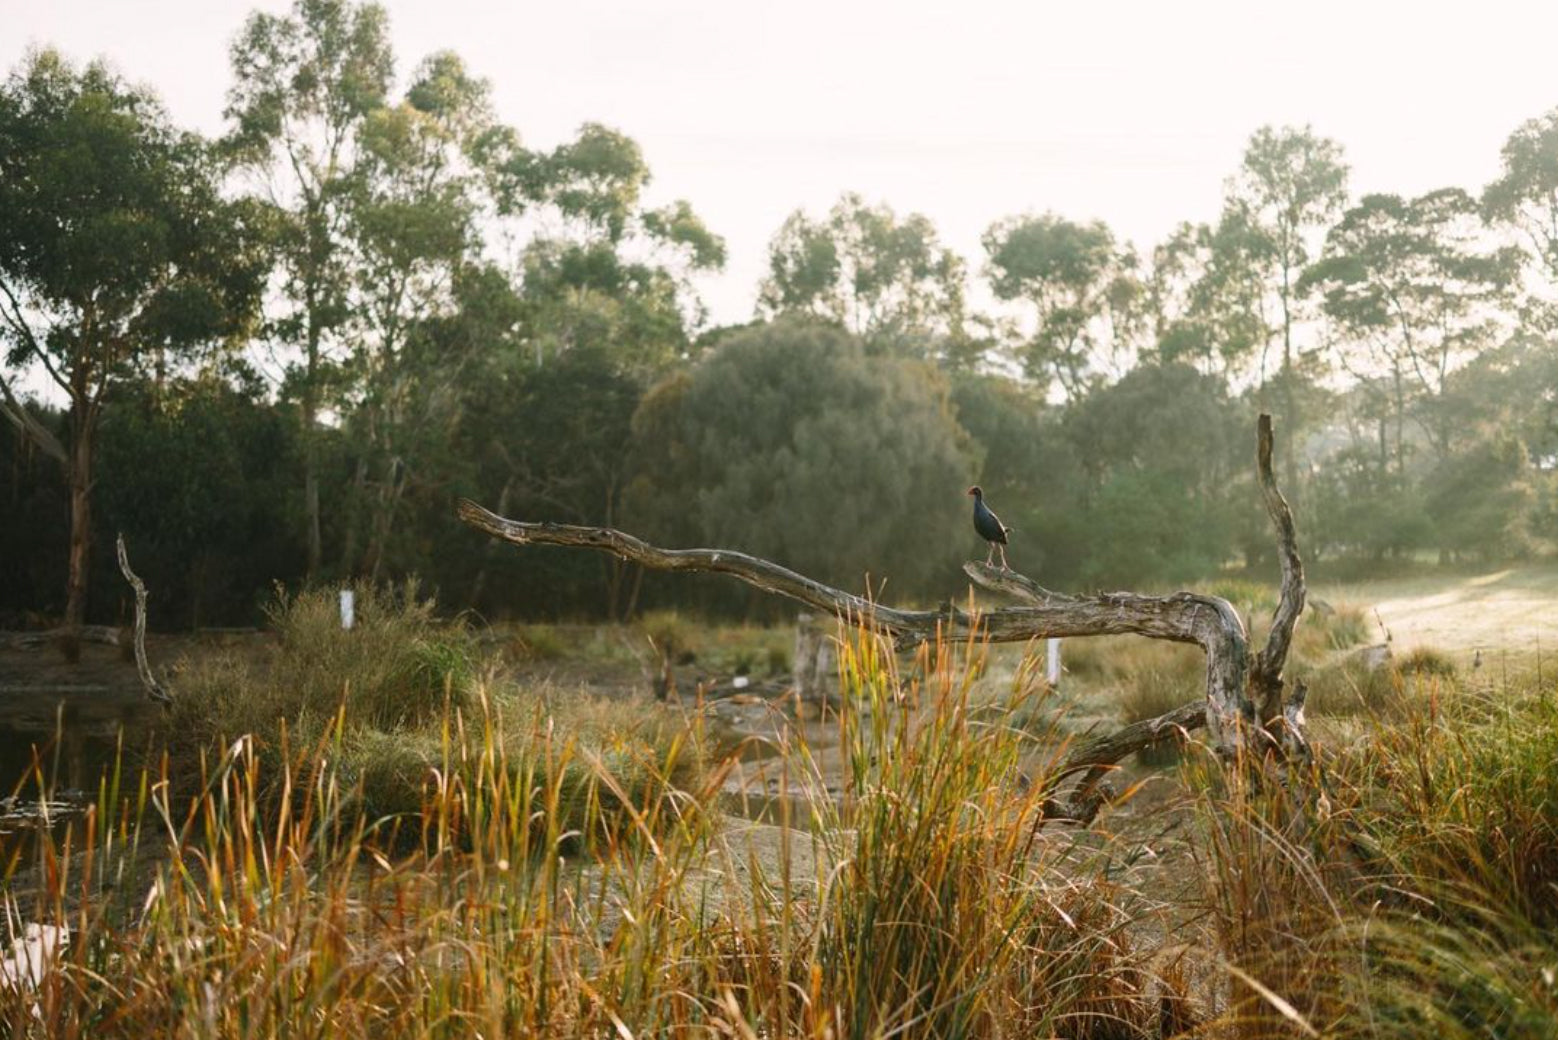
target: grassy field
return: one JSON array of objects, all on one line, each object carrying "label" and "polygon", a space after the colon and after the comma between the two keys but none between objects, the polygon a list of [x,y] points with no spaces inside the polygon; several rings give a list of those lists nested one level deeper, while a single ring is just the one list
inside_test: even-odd
[{"label": "grassy field", "polygon": [[[621,631],[534,625],[486,633],[444,621],[410,589],[362,595],[360,632],[340,634],[326,594],[277,602],[274,652],[203,656],[179,672],[180,704],[150,755],[131,748],[84,811],[0,852],[0,1026],[16,1037],[1070,1037],[1557,1036],[1558,716],[1551,683],[1531,668],[1473,670],[1467,658],[1497,632],[1536,634],[1558,588],[1551,570],[1318,589],[1333,610],[1304,618],[1291,671],[1311,684],[1323,772],[1285,777],[1223,766],[1193,743],[1129,764],[1115,780],[1122,798],[1086,831],[1044,820],[1059,755],[1087,729],[1154,714],[1200,694],[1196,652],[1129,638],[1067,642],[1068,677],[1052,691],[1020,647],[942,646],[896,657],[863,632],[844,638],[839,708],[825,720],[796,716],[786,698],[702,704],[688,686],[699,673],[766,679],[787,667],[784,629],[713,629],[670,615]],[[1227,582],[1217,587],[1260,625],[1271,591]],[[1398,651],[1386,665],[1364,665],[1357,649],[1377,640],[1376,605]],[[666,661],[683,669],[680,693],[656,702],[651,684]],[[732,791],[765,796],[761,822],[740,818]],[[720,714],[729,703],[763,722],[745,733]]]},{"label": "grassy field", "polygon": [[1478,649],[1486,651],[1535,652],[1538,647],[1558,647],[1558,566],[1547,564],[1503,568],[1467,575],[1420,575],[1406,578],[1317,587],[1313,593],[1329,601],[1356,604],[1376,611],[1397,642],[1404,647],[1426,645],[1465,656]]}]

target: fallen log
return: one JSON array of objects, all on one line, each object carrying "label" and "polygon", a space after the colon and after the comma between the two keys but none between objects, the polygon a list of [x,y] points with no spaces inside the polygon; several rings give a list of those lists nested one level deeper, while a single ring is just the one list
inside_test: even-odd
[{"label": "fallen log", "polygon": [[[13,632],[0,632],[0,649],[10,649],[33,650],[40,649],[71,633],[67,628],[61,627],[42,631]],[[121,643],[121,630],[113,626],[83,625],[75,632],[76,638],[80,641],[118,647]]]}]

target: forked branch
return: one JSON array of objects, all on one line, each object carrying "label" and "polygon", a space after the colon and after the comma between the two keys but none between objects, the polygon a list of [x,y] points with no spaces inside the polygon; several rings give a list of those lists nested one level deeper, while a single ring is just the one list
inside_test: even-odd
[{"label": "forked branch", "polygon": [[1100,776],[1125,756],[1166,738],[1167,733],[1207,725],[1214,747],[1230,758],[1262,733],[1251,697],[1252,675],[1258,676],[1263,720],[1270,695],[1281,715],[1281,674],[1295,621],[1303,605],[1303,579],[1291,514],[1271,472],[1271,422],[1262,415],[1257,446],[1257,470],[1265,503],[1276,527],[1283,560],[1283,590],[1271,638],[1253,671],[1247,634],[1236,610],[1224,598],[1187,592],[1155,597],[1126,592],[1076,596],[1046,590],[1028,577],[971,561],[963,569],[978,586],[1019,599],[1024,605],[970,613],[948,604],[935,611],[899,610],[826,585],[768,560],[728,549],[663,549],[616,529],[507,519],[465,499],[458,503],[458,516],[467,524],[494,537],[519,545],[558,545],[600,550],[652,570],[722,572],[756,587],[884,632],[900,646],[975,634],[995,642],[1132,633],[1152,638],[1196,644],[1206,652],[1207,699],[1077,746],[1063,767],[1063,773],[1086,772],[1070,807],[1086,814]]}]

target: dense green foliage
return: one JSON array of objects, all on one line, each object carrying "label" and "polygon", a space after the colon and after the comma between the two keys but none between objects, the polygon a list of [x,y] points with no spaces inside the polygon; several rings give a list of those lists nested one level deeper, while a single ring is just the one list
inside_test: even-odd
[{"label": "dense green foliage", "polygon": [[[1010,550],[1017,567],[1055,585],[1170,585],[1208,577],[1229,566],[1271,567],[1269,537],[1249,478],[1252,417],[1274,411],[1282,432],[1282,477],[1310,554],[1351,566],[1506,558],[1551,551],[1558,536],[1558,310],[1556,115],[1534,119],[1509,136],[1499,177],[1479,195],[1461,188],[1351,200],[1342,147],[1307,127],[1262,127],[1253,134],[1213,223],[1182,225],[1150,250],[1122,240],[1105,224],[1042,210],[991,220],[979,257],[959,256],[929,219],[848,192],[823,216],[796,210],[775,233],[751,326],[708,329],[697,279],[725,264],[726,245],[686,200],[654,200],[645,152],[622,130],[590,122],[564,141],[536,147],[492,110],[488,82],[447,51],[400,70],[383,9],[357,0],[299,0],[290,12],[252,14],[234,39],[226,134],[213,143],[176,129],[147,92],[43,50],[21,64],[0,94],[0,331],[9,349],[0,383],[0,553],[0,610],[16,621],[122,617],[125,594],[114,580],[88,587],[121,529],[154,590],[154,625],[255,622],[272,583],[422,575],[448,603],[492,615],[625,617],[666,601],[668,584],[585,553],[498,550],[453,521],[453,499],[464,494],[514,517],[631,527],[668,545],[717,544],[770,556],[831,581],[930,603],[962,594],[959,560],[979,554],[962,489],[978,481],[1015,534]],[[756,599],[712,580],[676,583],[709,610],[751,612]]]}]

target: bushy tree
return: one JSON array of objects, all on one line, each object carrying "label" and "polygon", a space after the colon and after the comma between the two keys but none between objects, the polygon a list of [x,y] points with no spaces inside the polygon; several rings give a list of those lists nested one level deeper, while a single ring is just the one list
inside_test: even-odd
[{"label": "bushy tree", "polygon": [[1068,409],[1063,423],[1068,447],[1085,474],[1080,499],[1074,507],[1085,522],[1086,538],[1075,548],[1077,575],[1089,582],[1148,584],[1176,583],[1217,570],[1233,553],[1241,503],[1251,500],[1248,459],[1248,415],[1230,398],[1222,381],[1182,364],[1142,364],[1114,385],[1100,388]]},{"label": "bushy tree", "polygon": [[1367,196],[1328,233],[1323,258],[1304,274],[1303,285],[1322,294],[1326,313],[1347,338],[1337,355],[1345,370],[1364,381],[1383,374],[1394,417],[1397,468],[1404,468],[1405,421],[1414,411],[1438,454],[1447,455],[1455,444],[1456,428],[1439,405],[1452,372],[1494,343],[1500,306],[1507,301],[1519,260],[1512,250],[1488,243],[1474,200],[1462,190],[1449,187],[1412,199],[1382,194]]},{"label": "bushy tree", "polygon": [[[105,420],[99,484],[102,511],[111,531],[123,531],[130,544],[140,575],[156,593],[157,624],[188,626],[253,623],[264,593],[275,582],[300,578],[307,561],[295,514],[298,497],[291,491],[298,461],[298,436],[294,416],[268,405],[256,380],[245,385],[212,373],[185,380],[161,392],[145,381],[126,386]],[[106,532],[97,540],[96,553],[105,562],[112,560],[112,537]],[[105,600],[122,600],[123,585]]]},{"label": "bushy tree", "polygon": [[1477,442],[1439,461],[1423,483],[1425,509],[1433,521],[1434,534],[1440,551],[1448,556],[1497,560],[1524,553],[1532,547],[1529,519],[1536,497],[1525,447],[1516,437],[1504,435]]},{"label": "bushy tree", "polygon": [[[639,385],[604,348],[585,347],[566,352],[544,365],[535,365],[523,351],[504,355],[502,363],[492,366],[472,396],[461,424],[461,441],[478,464],[476,484],[489,490],[499,511],[584,525],[619,525],[633,439],[631,424],[641,396]],[[629,572],[617,561],[574,553],[513,554],[499,551],[498,543],[489,543],[470,586],[472,605],[531,614],[598,613],[620,618],[630,607],[631,590],[625,586]]]},{"label": "bushy tree", "polygon": [[1558,330],[1558,237],[1558,108],[1517,127],[1502,148],[1501,175],[1484,190],[1481,200],[1484,214],[1495,224],[1514,231],[1529,260],[1534,262],[1537,286],[1533,286],[1525,318],[1549,333]]},{"label": "bushy tree", "polygon": [[1271,245],[1249,222],[1247,210],[1229,207],[1216,225],[1181,224],[1153,253],[1151,273],[1147,283],[1147,304],[1153,321],[1153,353],[1160,361],[1188,363],[1232,383],[1247,374],[1254,360],[1258,364],[1272,333],[1265,307],[1264,272]]},{"label": "bushy tree", "polygon": [[861,590],[867,574],[874,583],[888,582],[902,596],[946,595],[963,584],[957,563],[979,547],[966,518],[965,489],[979,461],[953,415],[945,382],[926,364],[868,357],[859,341],[833,326],[789,320],[733,334],[684,379],[652,392],[645,404],[661,414],[635,419],[636,430],[659,433],[659,442],[644,444],[632,489],[633,509],[647,531],[669,541],[693,529],[701,541],[760,554],[825,581]]},{"label": "bushy tree", "polygon": [[497,216],[525,245],[514,277],[524,304],[521,337],[538,364],[578,347],[609,350],[617,364],[646,379],[688,356],[705,313],[692,283],[698,273],[719,270],[725,262],[725,242],[705,225],[685,199],[652,209],[641,198],[652,176],[639,144],[625,133],[589,122],[570,140],[547,151],[527,149],[514,128],[497,125],[482,135],[473,154],[486,172]]}]

